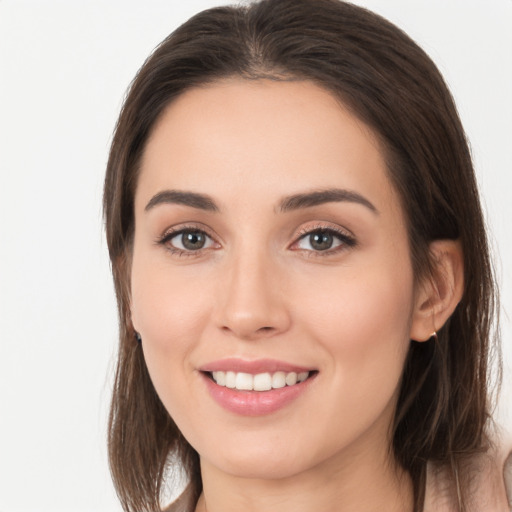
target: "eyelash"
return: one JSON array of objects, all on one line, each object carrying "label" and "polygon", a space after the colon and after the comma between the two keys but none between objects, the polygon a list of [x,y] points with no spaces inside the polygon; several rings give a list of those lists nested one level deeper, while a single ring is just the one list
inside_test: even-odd
[{"label": "eyelash", "polygon": [[202,248],[195,251],[193,250],[186,250],[180,249],[171,245],[170,241],[175,238],[186,233],[197,233],[205,235],[210,240],[214,241],[212,236],[202,227],[194,225],[187,225],[174,229],[172,228],[164,233],[161,237],[157,239],[156,243],[163,246],[172,254],[181,257],[196,257],[202,254],[204,250],[207,250],[211,248]]},{"label": "eyelash", "polygon": [[338,246],[324,250],[319,250],[295,249],[295,250],[304,252],[310,257],[328,257],[357,246],[357,240],[353,235],[346,231],[332,225],[319,224],[303,228],[298,232],[292,245],[296,245],[301,241],[314,234],[319,233],[331,235],[341,243]]},{"label": "eyelash", "polygon": [[[312,227],[303,228],[294,236],[295,240],[290,247],[292,247],[308,237],[316,233],[329,234],[338,240],[341,243],[333,249],[319,250],[313,250],[296,248],[291,250],[301,251],[311,257],[327,257],[357,246],[357,242],[354,236],[343,230],[329,225],[318,224]],[[156,240],[156,244],[164,246],[172,254],[181,257],[198,257],[206,250],[210,250],[212,247],[201,248],[197,250],[184,250],[173,246],[169,243],[175,238],[186,233],[196,233],[203,234],[215,244],[218,244],[204,227],[200,227],[195,225],[189,225],[166,231],[163,235]]]}]

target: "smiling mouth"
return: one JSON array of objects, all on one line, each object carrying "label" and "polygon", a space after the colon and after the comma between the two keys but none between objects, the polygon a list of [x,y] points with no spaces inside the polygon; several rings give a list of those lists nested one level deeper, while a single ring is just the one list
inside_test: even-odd
[{"label": "smiling mouth", "polygon": [[256,391],[260,392],[294,386],[303,382],[315,375],[318,371],[305,371],[300,373],[279,371],[271,373],[267,372],[253,375],[248,373],[229,371],[215,371],[211,372],[204,372],[219,386],[241,391]]}]

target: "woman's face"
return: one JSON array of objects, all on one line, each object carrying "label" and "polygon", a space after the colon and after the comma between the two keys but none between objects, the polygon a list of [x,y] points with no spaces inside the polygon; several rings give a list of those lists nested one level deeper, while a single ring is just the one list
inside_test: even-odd
[{"label": "woman's face", "polygon": [[343,468],[356,458],[373,457],[387,449],[398,388],[413,323],[415,292],[406,228],[399,200],[387,176],[382,151],[371,131],[339,104],[331,94],[309,82],[244,81],[232,79],[188,91],[170,105],[155,127],[144,152],[135,201],[136,224],[131,277],[133,327],[141,334],[145,360],[158,395],[183,434],[200,455],[203,464],[234,475],[270,478],[289,476],[328,464]]}]

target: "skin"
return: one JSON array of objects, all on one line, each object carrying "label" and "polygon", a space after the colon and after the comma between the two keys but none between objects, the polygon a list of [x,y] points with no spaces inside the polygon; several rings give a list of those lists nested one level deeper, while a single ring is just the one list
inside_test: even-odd
[{"label": "skin", "polygon": [[[388,178],[382,150],[371,130],[340,105],[332,95],[311,82],[246,81],[234,79],[187,91],[169,106],[155,127],[144,152],[135,200],[135,230],[131,276],[131,308],[134,327],[141,334],[146,362],[157,393],[188,441],[200,454],[204,491],[196,510],[220,511],[397,511],[412,510],[411,481],[390,456],[390,431],[403,365],[411,339],[424,340],[447,319],[462,294],[461,256],[456,243],[438,242],[431,247],[444,271],[438,282],[418,286],[413,275],[405,221],[398,197]],[[274,413],[251,418],[226,411],[210,397],[198,367],[229,356],[248,360],[271,358],[318,370],[316,377],[297,399]],[[278,207],[284,197],[332,188],[344,189],[362,195],[374,208],[352,201],[334,201],[284,212]],[[162,203],[146,208],[153,197],[166,189],[207,194],[218,206],[218,212],[180,204]],[[205,248],[177,254],[181,236],[158,243],[171,229],[202,229],[208,236]],[[354,242],[335,238],[334,249],[315,251],[307,234],[319,228],[338,230]]]}]

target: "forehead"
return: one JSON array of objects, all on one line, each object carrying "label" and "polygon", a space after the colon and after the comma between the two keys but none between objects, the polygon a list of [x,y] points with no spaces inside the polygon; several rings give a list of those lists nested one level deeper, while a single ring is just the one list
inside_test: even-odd
[{"label": "forehead", "polygon": [[275,197],[301,192],[305,189],[321,189],[335,186],[362,192],[373,197],[375,202],[398,202],[388,177],[384,154],[376,137],[370,129],[338,101],[331,93],[309,81],[283,81],[229,79],[186,91],[168,106],[156,124],[148,141],[143,156],[136,198],[147,197],[159,189],[172,188],[188,189],[220,196],[219,201],[240,200],[240,192],[253,193],[254,200],[262,194],[270,200]]}]

